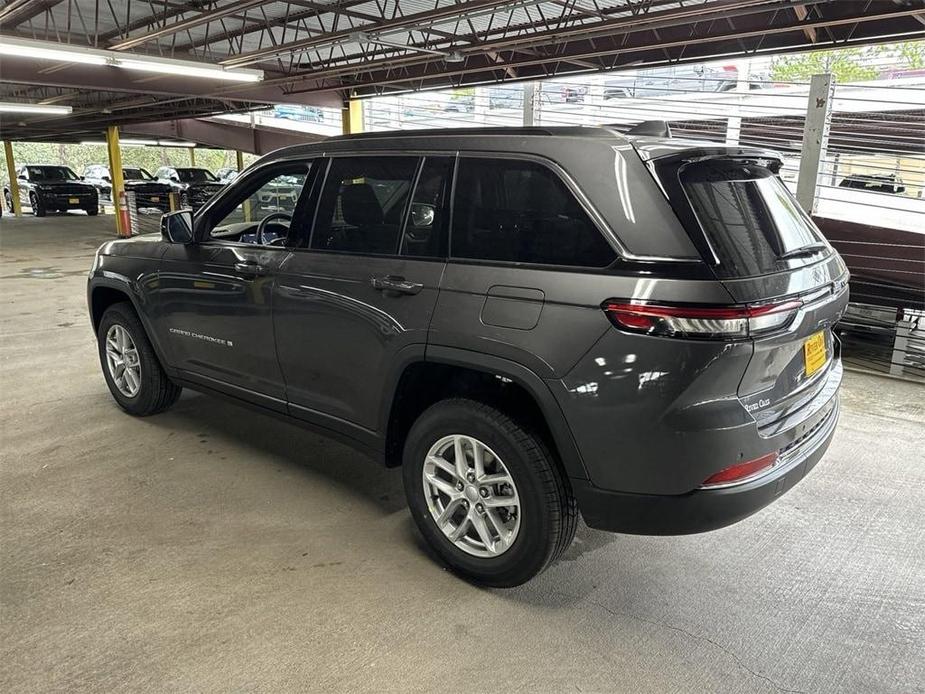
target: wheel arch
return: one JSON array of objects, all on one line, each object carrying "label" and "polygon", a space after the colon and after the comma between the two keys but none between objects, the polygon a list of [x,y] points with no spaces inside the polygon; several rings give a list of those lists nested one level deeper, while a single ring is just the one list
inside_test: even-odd
[{"label": "wheel arch", "polygon": [[141,323],[146,335],[154,350],[157,357],[165,371],[170,372],[170,368],[156,336],[144,311],[140,310],[138,298],[127,279],[120,280],[110,277],[103,278],[97,277],[92,279],[88,289],[88,303],[93,331],[96,336],[103,315],[108,308],[117,303],[129,303]]},{"label": "wheel arch", "polygon": [[407,433],[421,412],[435,402],[448,397],[467,397],[506,409],[509,414],[535,428],[555,454],[565,473],[570,478],[587,479],[588,475],[564,415],[548,386],[537,374],[520,364],[498,357],[450,347],[428,346],[425,356],[420,352],[408,356],[398,365],[390,387],[384,393],[382,431],[385,439],[384,454],[385,464],[390,467],[399,466]]}]

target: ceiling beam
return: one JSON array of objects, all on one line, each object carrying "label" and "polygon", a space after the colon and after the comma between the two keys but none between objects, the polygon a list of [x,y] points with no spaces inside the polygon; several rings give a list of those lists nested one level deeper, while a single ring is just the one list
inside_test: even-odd
[{"label": "ceiling beam", "polygon": [[63,1],[61,0],[13,0],[0,10],[0,28],[9,29],[29,20],[43,13]]},{"label": "ceiling beam", "polygon": [[110,46],[112,50],[126,50],[151,41],[191,29],[223,18],[251,8],[266,4],[265,0],[239,0],[218,9],[203,12],[193,17],[169,24],[157,30],[147,32],[139,36],[120,41]]},{"label": "ceiling beam", "polygon": [[223,99],[230,102],[287,103],[306,105],[341,107],[341,98],[335,94],[311,96],[301,95],[288,96],[280,84],[247,83],[244,90],[225,91],[228,82],[214,79],[188,77],[180,75],[155,75],[105,66],[91,66],[76,64],[66,64],[53,71],[45,71],[42,62],[16,56],[4,56],[2,67],[2,82],[32,86],[46,86],[110,92],[192,98],[210,98]]},{"label": "ceiling beam", "polygon": [[167,139],[174,138],[183,141],[191,141],[201,145],[225,149],[233,149],[260,155],[266,154],[282,147],[320,141],[326,138],[322,135],[261,127],[250,128],[250,126],[196,118],[175,119],[153,123],[139,123],[124,127],[126,133]]}]

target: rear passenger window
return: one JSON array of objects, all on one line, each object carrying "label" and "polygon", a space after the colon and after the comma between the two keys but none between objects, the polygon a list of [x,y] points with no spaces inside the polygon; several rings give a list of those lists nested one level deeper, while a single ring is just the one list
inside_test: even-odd
[{"label": "rear passenger window", "polygon": [[609,265],[616,259],[615,253],[562,180],[549,168],[538,163],[520,160],[460,158],[454,201],[451,253],[452,257],[525,263],[571,266],[602,267]]},{"label": "rear passenger window", "polygon": [[410,256],[442,258],[446,253],[446,225],[449,209],[448,198],[448,183],[452,173],[453,158],[447,157],[434,157],[428,156],[425,160],[413,196],[404,232],[402,236],[401,255]]},{"label": "rear passenger window", "polygon": [[418,157],[345,157],[332,159],[321,196],[310,248],[346,252],[384,254],[397,253],[402,225],[418,162]]}]

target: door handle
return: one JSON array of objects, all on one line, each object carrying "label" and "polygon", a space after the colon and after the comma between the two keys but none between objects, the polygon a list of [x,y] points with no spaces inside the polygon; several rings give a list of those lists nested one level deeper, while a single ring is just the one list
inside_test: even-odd
[{"label": "door handle", "polygon": [[376,277],[371,278],[371,284],[374,289],[386,292],[392,292],[413,295],[419,293],[423,288],[423,284],[415,282],[407,281],[404,277],[389,275],[388,276]]},{"label": "door handle", "polygon": [[252,262],[239,262],[234,264],[234,270],[241,275],[250,278],[254,278],[265,275],[266,271],[264,267],[255,262],[251,261]]}]

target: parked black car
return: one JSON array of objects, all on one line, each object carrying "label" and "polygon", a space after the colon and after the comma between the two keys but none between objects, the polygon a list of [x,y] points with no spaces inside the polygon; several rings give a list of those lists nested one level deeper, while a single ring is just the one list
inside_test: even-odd
[{"label": "parked black car", "polygon": [[157,180],[170,186],[172,191],[178,194],[181,207],[189,207],[196,211],[216,194],[223,189],[226,184],[218,179],[212,172],[205,168],[187,167],[165,167],[158,168],[155,176]]},{"label": "parked black car", "polygon": [[[495,586],[517,585],[539,572],[569,547],[580,512],[590,527],[629,533],[668,534],[700,532],[737,522],[771,502],[802,479],[823,456],[835,431],[842,366],[833,327],[848,303],[846,266],[776,176],[782,162],[775,152],[703,142],[623,135],[609,128],[565,127],[406,132],[344,137],[279,150],[259,160],[195,215],[185,211],[164,216],[161,234],[108,242],[98,250],[89,280],[88,301],[104,376],[115,401],[131,415],[152,415],[175,403],[183,386],[220,395],[338,438],[390,466],[402,466],[409,509],[422,534],[446,563],[465,576]],[[282,182],[299,192],[290,202],[261,210],[262,194]]]},{"label": "parked black car", "polygon": [[[160,182],[156,179],[145,169],[141,167],[123,167],[123,179],[126,193],[132,192],[135,194],[136,204],[139,208],[154,208],[164,211],[169,211],[169,195],[172,189],[168,184]],[[112,203],[112,181],[109,167],[104,165],[90,165],[84,169],[83,179],[96,187],[101,200]]]},{"label": "parked black car", "polygon": [[854,174],[844,177],[839,184],[839,187],[856,189],[871,192],[894,194],[900,194],[905,192],[906,187],[902,179],[895,174]]},{"label": "parked black car", "polygon": [[[30,207],[35,216],[41,217],[50,212],[82,209],[92,216],[99,214],[99,200],[97,192],[93,186],[82,181],[73,170],[66,166],[54,165],[26,165],[18,168],[16,172],[21,205]],[[6,185],[3,192],[7,209],[12,210],[13,199],[10,187]]]}]

